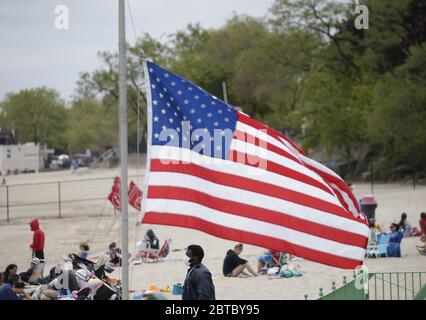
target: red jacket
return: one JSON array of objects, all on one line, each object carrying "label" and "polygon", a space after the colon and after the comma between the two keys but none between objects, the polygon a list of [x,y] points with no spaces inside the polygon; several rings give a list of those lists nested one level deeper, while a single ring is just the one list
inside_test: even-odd
[{"label": "red jacket", "polygon": [[44,248],[45,241],[45,237],[44,232],[40,229],[38,220],[36,219],[35,219],[30,222],[31,230],[34,232],[33,237],[33,241],[31,245],[30,246],[33,251],[42,251]]}]

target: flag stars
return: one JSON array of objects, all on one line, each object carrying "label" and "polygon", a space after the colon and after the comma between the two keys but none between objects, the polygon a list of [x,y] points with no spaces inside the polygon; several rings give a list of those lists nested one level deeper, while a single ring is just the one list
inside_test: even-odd
[{"label": "flag stars", "polygon": [[189,100],[185,99],[184,102],[185,105],[189,104]]},{"label": "flag stars", "polygon": [[223,113],[222,109],[218,109],[218,113],[221,114]]},{"label": "flag stars", "polygon": [[194,114],[196,112],[194,108],[193,107],[190,111],[191,114]]},{"label": "flag stars", "polygon": [[199,96],[197,95],[195,95],[194,98],[195,100],[199,100]]},{"label": "flag stars", "polygon": [[155,133],[154,136],[157,140],[159,138],[159,134],[157,133]]},{"label": "flag stars", "polygon": [[169,122],[172,123],[174,122],[173,118],[169,118]]},{"label": "flag stars", "polygon": [[210,111],[208,114],[207,112],[207,115],[210,119],[212,117],[212,113]]},{"label": "flag stars", "polygon": [[182,91],[180,90],[178,90],[177,93],[178,95],[182,95]]},{"label": "flag stars", "polygon": [[205,104],[201,104],[201,108],[203,109],[207,107],[206,106]]},{"label": "flag stars", "polygon": [[164,75],[165,78],[168,78],[169,76],[168,72],[167,74],[166,72]]},{"label": "flag stars", "polygon": [[229,122],[229,118],[225,117],[224,120],[225,122]]},{"label": "flag stars", "polygon": [[158,101],[157,100],[153,100],[153,105],[156,105],[154,106],[158,105]]},{"label": "flag stars", "polygon": [[176,86],[176,82],[172,81],[171,84],[172,86]]},{"label": "flag stars", "polygon": [[159,117],[156,116],[153,118],[155,122],[158,122],[159,121]]},{"label": "flag stars", "polygon": [[214,126],[216,127],[220,124],[217,122],[218,121],[214,122]]},{"label": "flag stars", "polygon": [[166,110],[164,109],[162,109],[161,112],[162,114],[166,114]]},{"label": "flag stars", "polygon": [[156,89],[156,88],[155,84],[152,84],[152,88],[155,89]]},{"label": "flag stars", "polygon": [[200,118],[198,118],[197,121],[197,123],[202,123],[202,119]]}]

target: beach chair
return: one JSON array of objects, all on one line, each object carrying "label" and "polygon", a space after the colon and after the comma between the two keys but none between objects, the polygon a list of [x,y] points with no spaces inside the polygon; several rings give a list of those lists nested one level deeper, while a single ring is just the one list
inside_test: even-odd
[{"label": "beach chair", "polygon": [[384,256],[382,255],[387,256],[387,248],[389,244],[390,235],[386,234],[382,234],[379,239],[379,243],[376,245],[372,245],[367,248],[366,253],[367,257],[373,256],[377,257]]},{"label": "beach chair", "polygon": [[401,257],[401,253],[400,244],[404,236],[403,232],[399,231],[398,233],[398,237],[392,242],[387,246],[387,256],[390,257]]},{"label": "beach chair", "polygon": [[172,239],[166,239],[164,243],[159,252],[158,253],[158,258],[166,258],[170,252],[170,250]]}]

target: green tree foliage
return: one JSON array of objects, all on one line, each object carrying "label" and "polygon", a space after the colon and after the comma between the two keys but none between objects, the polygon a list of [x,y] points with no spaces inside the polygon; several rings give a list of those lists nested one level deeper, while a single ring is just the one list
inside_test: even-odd
[{"label": "green tree foliage", "polygon": [[67,117],[68,111],[65,107],[63,101],[60,100],[59,95],[55,90],[43,87],[22,90],[17,93],[9,93],[6,97],[2,104],[2,119],[6,127],[13,128],[18,132],[21,143],[29,142],[42,143],[47,143],[49,146],[63,150],[66,146],[65,132],[67,127]]},{"label": "green tree foliage", "polygon": [[86,99],[85,100],[75,101],[69,112],[68,121],[68,128],[66,135],[68,145],[68,149],[71,153],[80,152],[86,149],[97,150],[101,151],[104,148],[113,145],[117,138],[114,134],[117,132],[116,123],[115,119],[117,115],[114,109],[106,110],[104,107],[99,101]]}]

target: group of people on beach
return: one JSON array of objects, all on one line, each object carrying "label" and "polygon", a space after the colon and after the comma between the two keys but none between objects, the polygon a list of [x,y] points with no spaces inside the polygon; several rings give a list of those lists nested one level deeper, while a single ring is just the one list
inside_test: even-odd
[{"label": "group of people on beach", "polygon": [[412,227],[411,223],[408,220],[407,213],[403,212],[399,221],[391,224],[389,228],[389,232],[384,232],[384,231],[381,225],[376,223],[375,219],[369,219],[371,233],[370,231],[369,247],[377,246],[382,235],[388,235],[389,237],[387,251],[387,256],[392,256],[401,257],[400,244],[403,238],[414,237],[420,236],[421,245],[417,245],[416,248],[421,255],[426,255],[426,212],[420,212],[419,227]]}]

